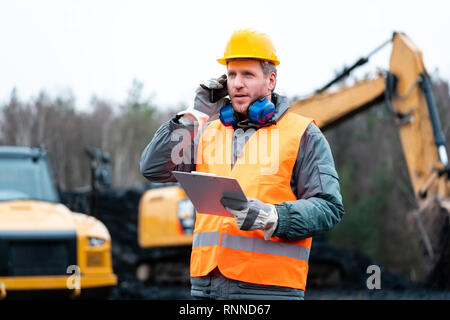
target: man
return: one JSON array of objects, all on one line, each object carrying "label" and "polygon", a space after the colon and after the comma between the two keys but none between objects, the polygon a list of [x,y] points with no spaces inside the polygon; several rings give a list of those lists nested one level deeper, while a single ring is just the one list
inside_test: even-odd
[{"label": "man", "polygon": [[142,174],[151,181],[162,182],[176,181],[171,172],[175,170],[189,172],[193,170],[236,178],[248,198],[246,202],[225,198],[221,200],[224,207],[233,214],[234,218],[197,213],[191,260],[191,293],[194,297],[210,299],[303,299],[306,284],[311,237],[326,232],[342,219],[344,212],[336,170],[330,148],[324,136],[312,120],[290,112],[287,98],[274,93],[277,77],[276,67],[279,63],[272,41],[267,35],[247,29],[235,31],[227,44],[224,55],[218,62],[227,67],[227,75],[204,83],[197,89],[193,107],[181,112],[161,126],[143,152],[140,165]]}]

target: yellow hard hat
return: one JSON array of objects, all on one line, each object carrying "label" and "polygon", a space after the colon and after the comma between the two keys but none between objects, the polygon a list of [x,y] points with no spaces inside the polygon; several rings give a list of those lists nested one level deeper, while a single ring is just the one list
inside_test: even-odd
[{"label": "yellow hard hat", "polygon": [[277,66],[281,62],[277,59],[275,47],[269,36],[263,33],[251,29],[235,30],[226,46],[223,58],[216,59],[221,65],[227,65],[227,60],[230,59],[245,58],[265,60],[272,62]]}]

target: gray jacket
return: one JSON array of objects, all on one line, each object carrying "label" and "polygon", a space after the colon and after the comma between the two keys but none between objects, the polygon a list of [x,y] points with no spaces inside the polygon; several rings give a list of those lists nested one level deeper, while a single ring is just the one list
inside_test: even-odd
[{"label": "gray jacket", "polygon": [[[327,232],[339,222],[344,214],[344,209],[340,190],[339,181],[330,147],[325,137],[316,125],[311,123],[307,128],[301,139],[296,161],[291,178],[291,187],[298,200],[280,203],[275,205],[279,217],[278,226],[273,235],[288,240],[293,241],[321,234]],[[174,116],[157,130],[152,140],[147,146],[141,156],[140,167],[142,174],[149,180],[155,182],[177,182],[171,173],[173,170],[189,172],[195,169],[195,156],[194,130],[193,126],[187,126],[179,123],[179,116]],[[173,138],[173,133],[178,129],[188,130],[190,139],[179,136],[180,139],[185,139],[183,145],[183,161],[179,163],[174,163],[172,151],[179,146],[181,140]],[[288,98],[273,93],[272,100],[277,108],[273,118],[276,123],[289,109]],[[236,135],[244,130],[234,130],[232,152],[233,157],[232,164],[241,153],[244,145],[238,145],[237,141],[242,141],[242,139],[237,139]],[[257,125],[246,125],[242,122],[237,125],[245,130],[249,128],[259,129]],[[192,289],[195,293],[195,280]]]}]

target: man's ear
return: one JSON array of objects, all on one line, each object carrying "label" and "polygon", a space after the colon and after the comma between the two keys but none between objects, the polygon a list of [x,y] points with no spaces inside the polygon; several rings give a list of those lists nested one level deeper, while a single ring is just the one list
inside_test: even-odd
[{"label": "man's ear", "polygon": [[274,90],[276,83],[277,77],[275,73],[273,72],[268,76],[268,80],[269,90],[272,92]]}]

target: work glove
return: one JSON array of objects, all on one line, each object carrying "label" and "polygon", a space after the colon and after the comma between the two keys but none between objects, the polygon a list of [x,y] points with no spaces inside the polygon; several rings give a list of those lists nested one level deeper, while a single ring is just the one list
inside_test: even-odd
[{"label": "work glove", "polygon": [[264,203],[257,199],[252,198],[248,198],[247,201],[243,201],[224,197],[221,200],[222,205],[230,212],[234,215],[238,226],[240,230],[248,231],[251,230],[263,230],[265,240],[269,240],[272,236],[278,224],[278,215],[274,205]]},{"label": "work glove", "polygon": [[[227,77],[225,74],[216,79],[214,78],[208,80],[201,84],[200,83],[200,88],[197,89],[197,93],[196,97],[200,103],[196,107],[194,101],[194,107],[198,110],[208,114],[208,110],[202,111],[205,107],[209,110],[211,103],[215,103],[223,98],[228,95],[227,82]],[[204,100],[207,100],[205,104]],[[218,110],[214,112],[215,114]]]},{"label": "work glove", "polygon": [[193,117],[198,124],[203,125],[209,118],[218,113],[225,103],[224,97],[228,95],[227,83],[227,77],[225,74],[217,78],[213,78],[204,82],[197,88],[194,100],[194,104],[187,109],[178,113],[178,115],[182,115],[186,114],[189,118]]}]

